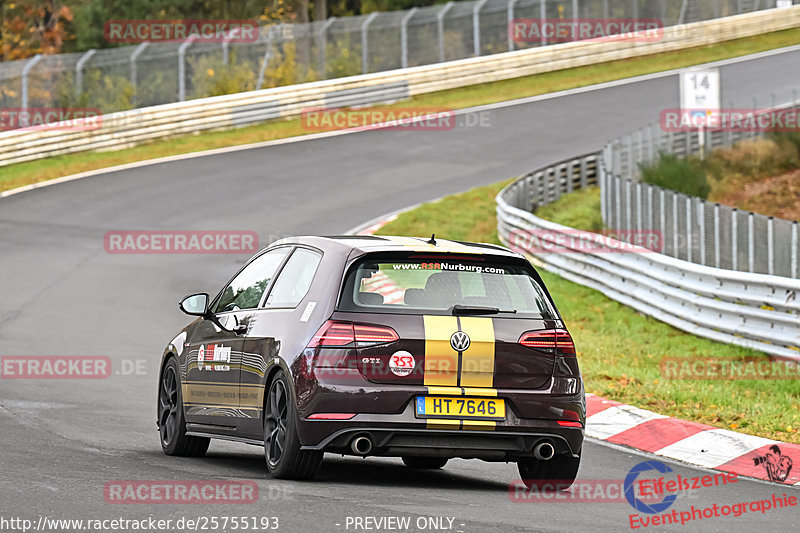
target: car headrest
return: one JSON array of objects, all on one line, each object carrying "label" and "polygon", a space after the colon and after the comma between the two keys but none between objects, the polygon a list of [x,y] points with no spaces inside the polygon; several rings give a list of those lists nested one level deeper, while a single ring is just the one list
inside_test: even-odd
[{"label": "car headrest", "polygon": [[366,305],[378,306],[384,304],[384,298],[381,294],[372,292],[359,292],[357,297],[358,303]]}]

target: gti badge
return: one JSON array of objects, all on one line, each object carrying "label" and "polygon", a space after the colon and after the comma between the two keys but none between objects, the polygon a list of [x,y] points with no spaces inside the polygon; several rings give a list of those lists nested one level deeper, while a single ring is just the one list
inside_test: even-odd
[{"label": "gti badge", "polygon": [[456,351],[462,352],[468,349],[470,345],[470,339],[466,332],[459,331],[454,333],[451,337],[450,340],[451,347]]}]

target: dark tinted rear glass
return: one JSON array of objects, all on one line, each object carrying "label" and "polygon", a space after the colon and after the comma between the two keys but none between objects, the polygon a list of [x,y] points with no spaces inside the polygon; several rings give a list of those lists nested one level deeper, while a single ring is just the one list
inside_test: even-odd
[{"label": "dark tinted rear glass", "polygon": [[340,301],[340,309],[371,312],[416,312],[428,314],[450,314],[455,306],[496,308],[505,311],[516,311],[515,315],[555,319],[557,315],[545,293],[532,274],[530,268],[520,264],[502,264],[502,258],[487,256],[481,259],[454,256],[443,258],[370,256],[350,269]]}]

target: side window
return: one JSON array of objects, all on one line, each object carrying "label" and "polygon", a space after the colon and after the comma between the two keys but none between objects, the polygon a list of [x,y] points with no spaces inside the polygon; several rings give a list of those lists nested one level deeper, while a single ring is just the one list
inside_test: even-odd
[{"label": "side window", "polygon": [[274,307],[296,307],[307,294],[321,259],[321,254],[304,248],[297,248],[289,259],[273,287],[267,299],[267,305]]},{"label": "side window", "polygon": [[214,309],[214,314],[239,309],[248,309],[257,308],[260,301],[271,280],[291,248],[286,247],[273,250],[262,254],[241,271],[225,289],[222,294]]}]

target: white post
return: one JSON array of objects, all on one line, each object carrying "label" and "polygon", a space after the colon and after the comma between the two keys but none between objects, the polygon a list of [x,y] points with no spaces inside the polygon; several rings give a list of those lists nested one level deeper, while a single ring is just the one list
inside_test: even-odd
[{"label": "white post", "polygon": [[706,265],[706,256],[705,233],[705,201],[700,198],[698,206],[698,217],[699,234],[700,256],[700,262],[702,265]]},{"label": "white post", "polygon": [[738,218],[737,213],[737,209],[734,208],[732,211],[731,220],[731,232],[732,244],[731,248],[732,252],[732,270],[738,270],[738,249],[737,230]]},{"label": "white post", "polygon": [[473,30],[474,50],[474,54],[476,58],[481,55],[480,48],[480,15],[479,13],[481,8],[485,5],[488,0],[478,0],[478,2],[474,5],[473,10]]},{"label": "white post", "polygon": [[[546,18],[546,6],[547,0],[540,0],[540,20],[541,22],[540,26],[545,22],[543,22]],[[541,42],[541,46],[547,46],[547,40],[543,31],[542,33]]]},{"label": "white post", "polygon": [[507,7],[507,14],[508,36],[508,51],[513,51],[515,48],[514,36],[513,33],[512,26],[514,19],[514,8],[518,0],[509,0]]},{"label": "white post", "polygon": [[715,261],[715,268],[721,268],[720,247],[720,213],[719,204],[715,204],[714,209],[714,239]]},{"label": "white post", "polygon": [[320,44],[319,54],[320,62],[320,79],[326,79],[327,61],[327,33],[330,26],[336,21],[336,17],[331,17],[324,22],[324,23],[321,27],[319,37],[318,39]]},{"label": "white post", "polygon": [[136,62],[139,56],[146,48],[149,44],[149,41],[144,41],[135,48],[130,57],[130,80],[133,90],[132,103],[135,108],[137,104],[136,98],[138,85],[137,66]]},{"label": "white post", "polygon": [[692,201],[691,197],[687,195],[685,203],[686,211],[686,235],[687,261],[692,262],[692,230],[691,226],[692,222],[691,211],[691,205]]},{"label": "white post", "polygon": [[748,264],[749,272],[753,273],[755,269],[754,260],[755,262],[754,253],[754,213],[750,212],[748,215]]},{"label": "white post", "polygon": [[44,58],[41,54],[37,54],[27,62],[23,68],[21,75],[22,79],[21,94],[21,104],[22,109],[27,111],[29,100],[29,73],[34,66]]},{"label": "white post", "polygon": [[96,51],[95,49],[91,49],[84,53],[81,57],[76,64],[75,68],[76,74],[76,82],[75,84],[76,96],[82,92],[83,78],[83,70],[85,63],[89,61],[93,55],[95,55]]},{"label": "white post", "polygon": [[197,38],[198,34],[191,34],[180,46],[178,50],[178,70],[179,92],[178,96],[180,101],[185,101],[186,93],[186,82],[185,55],[188,48]]},{"label": "white post", "polygon": [[792,226],[791,235],[791,278],[798,278],[798,222],[793,222]]},{"label": "white post", "polygon": [[767,224],[767,236],[768,258],[768,275],[774,275],[774,220],[772,216],[769,216]]},{"label": "white post", "polygon": [[368,71],[368,27],[373,20],[377,17],[379,12],[376,11],[367,16],[362,24],[361,29],[362,58],[362,73],[366,74]]},{"label": "white post", "polygon": [[408,48],[407,25],[409,20],[411,19],[418,9],[417,7],[413,7],[406,13],[401,22],[401,68],[408,68]]},{"label": "white post", "polygon": [[446,14],[453,6],[453,2],[449,0],[437,14],[437,27],[438,35],[439,57],[440,62],[445,62],[446,58],[445,51],[444,26],[444,18]]}]

